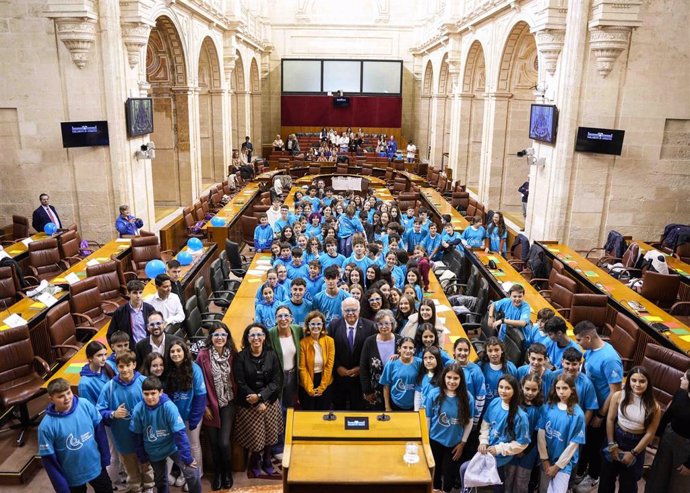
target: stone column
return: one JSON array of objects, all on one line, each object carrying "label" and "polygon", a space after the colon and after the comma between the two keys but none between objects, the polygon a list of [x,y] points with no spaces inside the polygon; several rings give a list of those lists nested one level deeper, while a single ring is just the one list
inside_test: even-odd
[{"label": "stone column", "polygon": [[184,204],[192,204],[196,195],[197,185],[194,178],[193,167],[194,160],[191,143],[191,134],[193,111],[193,105],[194,91],[192,87],[172,87],[173,101],[177,111],[177,147],[179,182],[179,203]]},{"label": "stone column", "polygon": [[226,154],[227,150],[226,143],[229,130],[226,120],[229,114],[227,106],[229,101],[227,88],[215,89],[209,91],[212,103],[212,109],[213,161],[213,178],[215,182],[220,182],[224,180],[227,172],[227,165],[230,161]]},{"label": "stone column", "polygon": [[469,170],[470,142],[470,129],[472,102],[475,96],[471,93],[454,92],[453,97],[453,108],[451,128],[451,143],[449,161],[454,170],[453,176],[464,184],[468,183]]},{"label": "stone column", "polygon": [[509,103],[512,93],[502,92],[490,92],[485,94],[484,119],[482,142],[482,151],[479,181],[479,191],[480,201],[489,209],[498,207],[501,195],[503,167],[508,123]]}]

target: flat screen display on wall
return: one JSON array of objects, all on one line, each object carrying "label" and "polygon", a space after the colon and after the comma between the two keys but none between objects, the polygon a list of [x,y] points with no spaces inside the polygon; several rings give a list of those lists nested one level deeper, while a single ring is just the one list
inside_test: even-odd
[{"label": "flat screen display on wall", "polygon": [[109,146],[109,137],[107,121],[89,121],[87,122],[62,122],[61,127],[63,146],[66,148],[77,147]]},{"label": "flat screen display on wall", "polygon": [[555,143],[556,139],[558,116],[558,111],[556,106],[552,105],[531,104],[530,118],[529,137],[534,140],[552,144]]},{"label": "flat screen display on wall", "polygon": [[578,130],[575,151],[614,155],[621,155],[625,131],[621,130],[607,129],[587,127],[579,127]]}]

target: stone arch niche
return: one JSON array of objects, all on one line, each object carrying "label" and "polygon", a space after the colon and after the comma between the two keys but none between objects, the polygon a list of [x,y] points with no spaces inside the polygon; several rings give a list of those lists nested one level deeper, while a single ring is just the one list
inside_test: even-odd
[{"label": "stone arch niche", "polygon": [[260,74],[256,58],[252,58],[249,77],[250,83],[250,105],[251,109],[250,114],[250,124],[251,131],[250,135],[254,148],[254,156],[261,155],[262,123],[262,97],[260,79]]},{"label": "stone arch niche", "polygon": [[152,160],[152,173],[156,216],[159,217],[167,211],[192,202],[192,168],[190,156],[189,115],[189,91],[186,68],[187,64],[179,32],[170,18],[166,16],[157,17],[155,27],[151,30],[147,46],[146,74],[151,96],[154,100],[154,133],[149,136],[156,143],[156,158]]},{"label": "stone arch niche", "polygon": [[429,60],[426,65],[423,77],[421,96],[420,113],[420,124],[418,142],[417,143],[420,161],[426,159],[429,153],[428,149],[431,144],[430,140],[431,134],[432,103],[432,95],[433,89],[432,85],[433,77],[433,63]]},{"label": "stone arch niche", "polygon": [[218,181],[222,181],[224,173],[223,166],[222,106],[221,75],[218,54],[214,43],[209,36],[203,40],[199,54],[198,74],[199,108],[199,128],[200,146],[199,151],[201,166],[202,189]]},{"label": "stone arch niche", "polygon": [[486,75],[486,67],[483,47],[479,41],[474,41],[469,50],[465,66],[462,91],[467,103],[467,111],[462,115],[463,123],[468,130],[463,140],[460,144],[460,151],[466,161],[466,182],[468,187],[477,192],[479,181],[484,113],[484,98]]},{"label": "stone arch niche", "polygon": [[517,190],[530,174],[529,166],[525,159],[515,156],[516,152],[531,146],[531,141],[528,137],[530,105],[535,101],[533,92],[538,80],[538,53],[535,38],[526,22],[517,22],[507,39],[500,64],[498,86],[498,94],[507,93],[511,95],[506,101],[507,109],[502,171],[500,175],[501,187],[500,199],[498,206],[502,211],[514,214],[521,218],[521,197]]},{"label": "stone arch niche", "polygon": [[231,80],[232,98],[232,116],[233,144],[236,150],[239,150],[242,143],[244,142],[246,134],[246,123],[245,119],[246,113],[245,99],[246,93],[246,88],[243,61],[240,52],[236,51],[236,57],[235,66]]},{"label": "stone arch niche", "polygon": [[443,157],[443,153],[448,153],[450,144],[451,110],[452,100],[451,95],[452,89],[452,85],[449,74],[448,54],[446,53],[442,59],[440,67],[439,79],[437,89],[437,112],[434,124],[436,125],[435,140],[436,141],[435,164],[439,166],[444,162],[444,166],[448,166],[448,159]]}]

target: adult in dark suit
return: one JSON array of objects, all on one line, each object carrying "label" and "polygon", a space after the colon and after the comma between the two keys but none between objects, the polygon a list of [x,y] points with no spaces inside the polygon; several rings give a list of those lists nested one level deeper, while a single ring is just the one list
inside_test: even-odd
[{"label": "adult in dark suit", "polygon": [[132,280],[127,283],[127,288],[130,298],[128,303],[120,307],[113,313],[107,333],[107,339],[110,340],[111,335],[118,330],[127,333],[130,338],[130,349],[134,349],[139,341],[146,338],[148,334],[146,328],[148,319],[151,314],[156,311],[153,306],[143,301],[144,282],[137,280]]},{"label": "adult in dark suit", "polygon": [[41,205],[33,212],[32,219],[32,227],[38,232],[43,232],[45,225],[51,222],[55,224],[58,229],[62,229],[62,225],[56,210],[55,207],[49,204],[49,194],[42,193],[39,197]]},{"label": "adult in dark suit", "polygon": [[348,298],[341,302],[343,317],[332,321],[329,325],[328,332],[335,342],[334,385],[333,404],[336,409],[345,409],[360,410],[364,409],[364,401],[359,373],[360,358],[364,342],[368,337],[377,333],[375,325],[372,321],[360,318],[360,302],[354,298]]},{"label": "adult in dark suit", "polygon": [[137,361],[137,367],[141,367],[147,355],[154,351],[165,357],[168,353],[170,346],[177,341],[181,341],[181,338],[165,333],[166,325],[162,312],[154,311],[149,316],[147,322],[147,331],[149,335],[145,338],[136,343],[135,350]]}]

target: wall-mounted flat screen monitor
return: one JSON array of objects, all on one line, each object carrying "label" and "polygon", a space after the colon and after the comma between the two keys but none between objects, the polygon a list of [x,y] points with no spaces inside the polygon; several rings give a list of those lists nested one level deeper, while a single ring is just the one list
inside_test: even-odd
[{"label": "wall-mounted flat screen monitor", "polygon": [[625,131],[621,130],[586,127],[579,127],[578,130],[575,151],[614,155],[621,155]]},{"label": "wall-mounted flat screen monitor", "polygon": [[63,144],[64,148],[78,147],[109,146],[109,137],[107,121],[82,121],[80,122],[61,122],[61,129]]},{"label": "wall-mounted flat screen monitor", "polygon": [[530,139],[552,144],[556,141],[557,126],[558,120],[558,111],[556,106],[552,105],[536,104],[531,104],[529,135]]}]

